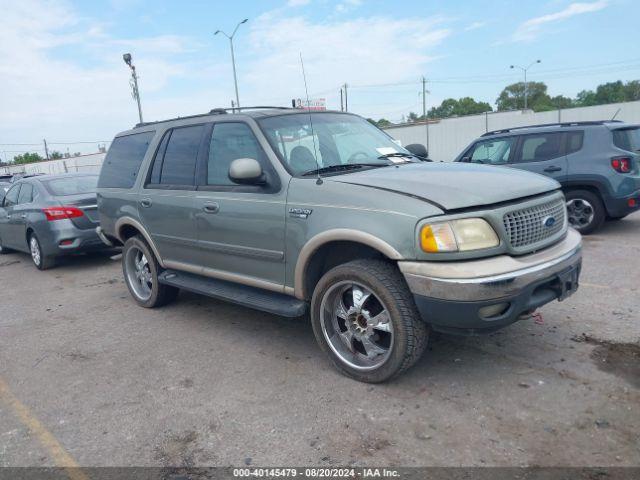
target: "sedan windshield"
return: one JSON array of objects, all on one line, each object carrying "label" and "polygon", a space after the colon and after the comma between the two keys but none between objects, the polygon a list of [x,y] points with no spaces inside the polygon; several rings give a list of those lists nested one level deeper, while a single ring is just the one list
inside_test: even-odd
[{"label": "sedan windshield", "polygon": [[294,175],[299,176],[318,170],[322,173],[339,174],[355,170],[348,165],[359,166],[356,168],[370,168],[417,160],[406,150],[394,142],[391,138],[362,118],[354,115],[335,113],[301,113],[263,118],[258,121],[272,146],[288,168]]}]

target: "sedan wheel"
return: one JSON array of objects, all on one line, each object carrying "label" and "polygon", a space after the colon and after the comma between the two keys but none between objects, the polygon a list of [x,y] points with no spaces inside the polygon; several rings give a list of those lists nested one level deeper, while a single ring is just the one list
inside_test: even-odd
[{"label": "sedan wheel", "polygon": [[41,270],[45,270],[53,266],[55,262],[55,258],[43,254],[40,242],[35,234],[31,234],[28,241],[30,254],[34,264],[37,268]]}]

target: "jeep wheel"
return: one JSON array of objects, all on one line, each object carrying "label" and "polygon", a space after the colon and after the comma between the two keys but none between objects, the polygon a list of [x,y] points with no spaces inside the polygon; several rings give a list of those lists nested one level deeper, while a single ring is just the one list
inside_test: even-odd
[{"label": "jeep wheel", "polygon": [[143,307],[150,308],[158,307],[171,302],[178,296],[179,289],[158,283],[158,276],[161,270],[155,257],[146,243],[141,237],[133,236],[125,242],[122,253],[122,264],[125,281],[130,292],[136,302]]},{"label": "jeep wheel", "polygon": [[316,286],[312,299],[311,316],[314,333],[319,344],[340,371],[357,380],[372,383],[384,382],[412,366],[420,357],[426,346],[428,338],[428,327],[421,319],[405,280],[394,265],[379,260],[356,260],[333,268],[323,276]]},{"label": "jeep wheel", "polygon": [[566,198],[568,218],[569,225],[578,230],[581,234],[586,235],[591,233],[601,227],[605,220],[606,214],[603,204],[599,197],[595,194],[586,190],[573,190],[566,193]]}]

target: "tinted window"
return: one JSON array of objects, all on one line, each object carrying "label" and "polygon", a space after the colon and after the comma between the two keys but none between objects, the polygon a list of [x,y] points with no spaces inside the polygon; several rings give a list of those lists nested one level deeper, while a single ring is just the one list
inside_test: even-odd
[{"label": "tinted window", "polygon": [[17,204],[17,201],[20,188],[21,185],[15,185],[8,191],[5,197],[4,201],[4,205],[5,207],[9,207]]},{"label": "tinted window", "polygon": [[222,123],[214,126],[213,132],[211,137],[207,171],[207,184],[212,185],[235,185],[228,175],[230,165],[233,160],[241,158],[252,158],[261,162],[261,149],[254,135],[249,126],[243,123]]},{"label": "tinted window", "polygon": [[514,140],[513,136],[508,138],[487,140],[479,142],[474,146],[470,159],[470,162],[488,164],[504,164],[508,162]]},{"label": "tinted window", "polygon": [[619,129],[613,131],[613,137],[614,145],[619,148],[627,151],[636,152],[640,151],[640,128],[629,128],[625,129]]},{"label": "tinted window", "polygon": [[580,131],[574,131],[572,132],[567,132],[567,139],[566,154],[578,152],[582,148],[583,140],[583,136],[584,132]]},{"label": "tinted window", "polygon": [[134,185],[140,166],[155,132],[144,132],[137,134],[129,135],[115,138],[111,146],[103,163],[98,183],[99,188],[130,188]]},{"label": "tinted window", "polygon": [[195,185],[194,181],[196,164],[202,134],[204,130],[204,125],[193,126],[174,129],[171,133],[168,141],[162,162],[159,181],[160,184],[169,185]]},{"label": "tinted window", "polygon": [[545,133],[547,134],[529,135],[523,137],[520,160],[522,162],[532,162],[543,161],[555,158],[561,155],[561,133]]},{"label": "tinted window", "polygon": [[51,180],[43,182],[47,190],[54,196],[61,196],[88,193],[95,193],[97,185],[98,177],[94,176],[82,176],[78,177],[70,177]]},{"label": "tinted window", "polygon": [[18,204],[23,204],[30,203],[33,199],[33,186],[30,184],[24,183],[26,184],[23,184],[18,197]]}]

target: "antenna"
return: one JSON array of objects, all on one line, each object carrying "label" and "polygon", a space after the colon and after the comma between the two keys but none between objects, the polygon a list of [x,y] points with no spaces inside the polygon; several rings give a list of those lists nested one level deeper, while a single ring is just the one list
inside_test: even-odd
[{"label": "antenna", "polygon": [[309,117],[309,121],[311,130],[311,134],[314,147],[314,158],[316,162],[317,169],[316,173],[317,175],[317,179],[316,184],[319,185],[323,183],[319,173],[320,165],[318,161],[317,148],[315,140],[315,136],[312,119],[312,116],[309,109],[310,103],[307,84],[306,75],[303,60],[302,54],[300,51],[300,59],[303,78],[305,89],[306,101],[306,105]]},{"label": "antenna", "polygon": [[611,121],[615,120],[615,119],[621,110],[621,108],[618,108],[617,110],[611,119]]}]

